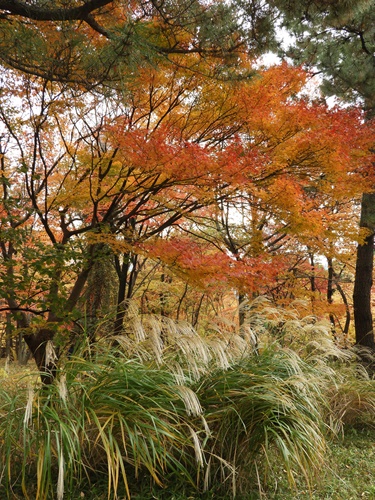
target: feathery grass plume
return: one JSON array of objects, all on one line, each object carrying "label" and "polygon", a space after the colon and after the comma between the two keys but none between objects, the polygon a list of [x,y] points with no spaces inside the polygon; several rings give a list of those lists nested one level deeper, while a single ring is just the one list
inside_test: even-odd
[{"label": "feathery grass plume", "polygon": [[[323,431],[324,423],[320,415],[320,403],[324,403],[324,395],[321,391],[321,385],[317,380],[318,374],[291,351],[269,348],[259,356],[245,358],[225,371],[215,370],[201,380],[196,390],[205,411],[205,416],[213,436],[211,443],[213,456],[219,457],[236,469],[238,486],[245,491],[255,477],[250,472],[257,466],[259,470],[264,470],[264,462],[271,462],[270,457],[277,453],[292,485],[295,472],[302,473],[309,485],[313,474],[323,462],[326,445]],[[219,474],[225,474],[221,461],[217,461],[216,471],[213,464],[216,460],[211,460],[211,481]]]},{"label": "feathery grass plume", "polygon": [[128,328],[130,328],[132,333],[134,334],[136,342],[139,343],[144,341],[147,337],[147,335],[145,331],[142,319],[140,316],[135,316],[133,317],[132,317],[129,323]]},{"label": "feathery grass plume", "polygon": [[45,358],[46,358],[45,361],[46,366],[47,366],[56,362],[57,358],[57,357],[52,341],[48,340],[46,344],[46,348],[45,353],[46,351]]},{"label": "feathery grass plume", "polygon": [[320,392],[325,395],[327,403],[321,406],[322,416],[334,433],[343,432],[345,425],[360,422],[368,425],[373,421],[375,412],[375,381],[369,377],[367,369],[375,366],[375,359],[373,353],[365,349],[354,348],[350,349],[344,349],[337,345],[332,337],[331,326],[328,321],[319,319],[313,316],[300,317],[296,310],[276,310],[268,305],[267,301],[262,298],[250,304],[248,320],[253,328],[257,328],[259,336],[266,342],[265,337],[272,338],[296,352],[307,364],[319,372],[320,376],[315,382],[320,385]]},{"label": "feathery grass plume", "polygon": [[189,426],[188,426],[194,445],[196,461],[198,465],[198,466],[203,467],[205,462],[204,456],[201,443],[200,443],[198,435],[196,431]]},{"label": "feathery grass plume", "polygon": [[[237,342],[230,335],[219,339],[218,335],[203,337],[196,332],[192,326],[183,321],[175,321],[169,318],[150,314],[138,315],[136,310],[133,306],[131,316],[131,321],[127,323],[126,329],[127,335],[116,336],[111,339],[122,347],[127,355],[136,356],[145,361],[153,360],[160,366],[179,366],[179,374],[183,369],[188,379],[193,378],[197,379],[215,363],[222,367],[227,367],[232,356],[231,352],[236,348],[238,350],[241,343],[241,355],[244,349],[244,340],[238,336]],[[231,340],[231,346],[229,349],[229,336]],[[109,339],[104,339],[105,343]]]},{"label": "feathery grass plume", "polygon": [[162,363],[163,350],[164,346],[163,331],[162,321],[156,316],[153,315],[149,317],[149,331],[148,336],[150,345],[152,349],[155,359],[158,364]]},{"label": "feathery grass plume", "polygon": [[64,481],[65,465],[63,452],[61,447],[58,448],[60,448],[58,452],[58,465],[59,463],[58,470],[57,488],[56,490],[57,496],[57,500],[62,500],[64,497]]},{"label": "feathery grass plume", "polygon": [[33,387],[30,386],[28,390],[28,395],[27,402],[25,410],[24,419],[24,425],[30,425],[32,422],[32,415],[34,396],[34,391]]},{"label": "feathery grass plume", "polygon": [[[298,353],[302,358],[310,363],[319,363],[323,365],[333,361],[348,362],[356,356],[351,350],[342,348],[336,344],[332,335],[331,326],[327,320],[310,315],[301,317],[300,313],[292,304],[290,309],[274,307],[266,297],[259,297],[247,305],[246,322],[243,326],[244,330],[248,327],[264,347],[273,342],[278,342],[281,347],[287,347]],[[298,301],[299,309],[301,306],[300,301]]]},{"label": "feathery grass plume", "polygon": [[201,415],[203,412],[200,402],[196,394],[193,390],[186,386],[179,385],[175,388],[177,392],[181,397],[185,405],[187,415],[191,415],[196,416]]},{"label": "feathery grass plume", "polygon": [[62,401],[63,401],[65,404],[68,396],[68,389],[66,383],[66,375],[65,373],[61,373],[59,377],[58,377],[56,381],[58,392]]},{"label": "feathery grass plume", "polygon": [[276,307],[272,303],[266,296],[259,296],[246,304],[245,313],[245,319],[244,324],[250,326],[255,335],[260,336],[264,335],[267,339],[274,331],[277,331],[278,326],[288,317],[294,317],[295,313],[293,310],[287,310]]}]

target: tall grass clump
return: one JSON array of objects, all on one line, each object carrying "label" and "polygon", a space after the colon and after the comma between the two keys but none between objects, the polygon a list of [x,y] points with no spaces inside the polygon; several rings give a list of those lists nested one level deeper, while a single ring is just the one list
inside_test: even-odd
[{"label": "tall grass clump", "polygon": [[[185,373],[183,385],[174,372],[152,363],[148,364],[127,358],[118,350],[99,349],[90,360],[78,357],[67,362],[63,372],[51,387],[30,390],[27,403],[10,405],[0,427],[1,439],[6,442],[7,453],[1,452],[2,469],[8,492],[19,491],[21,498],[72,498],[80,487],[100,481],[107,483],[108,498],[116,498],[117,494],[130,498],[145,483],[161,487],[171,487],[196,493],[212,490],[232,496],[255,482],[261,484],[264,467],[276,452],[292,482],[294,471],[303,473],[308,480],[311,470],[322,461],[324,443],[318,409],[320,395],[309,373],[305,373],[306,366],[291,352],[273,349],[258,356],[247,356],[226,369],[216,366],[199,379],[190,379]],[[15,457],[21,468],[15,468]]]},{"label": "tall grass clump", "polygon": [[311,316],[301,317],[296,309],[281,309],[274,306],[265,297],[260,297],[247,306],[247,325],[267,344],[275,342],[282,347],[286,347],[296,353],[309,366],[314,368],[319,374],[319,382],[321,386],[321,391],[325,394],[326,404],[321,410],[327,412],[323,417],[334,435],[345,432],[345,426],[356,425],[372,426],[375,418],[375,383],[374,372],[375,360],[374,353],[364,348],[341,346],[337,344],[332,334],[330,322]]},{"label": "tall grass clump", "polygon": [[354,368],[355,355],[337,348],[329,337],[329,328],[312,317],[299,319],[295,311],[281,311],[260,300],[249,308],[247,322],[239,333],[215,327],[200,336],[190,325],[151,315],[141,316],[130,308],[126,332],[115,337],[101,336],[93,346],[83,342],[72,357],[61,359],[56,380],[49,386],[32,385],[23,394],[0,392],[0,461],[1,497],[47,499],[73,498],[97,483],[105,486],[107,498],[130,498],[140,493],[148,499],[146,489],[168,488],[194,496],[209,494],[234,496],[238,493],[254,492],[254,484],[259,491],[272,483],[274,464],[278,464],[277,475],[283,470],[292,488],[297,474],[311,484],[325,457],[327,428],[342,429],[356,403],[356,417],[374,412],[373,381],[360,378]]},{"label": "tall grass clump", "polygon": [[370,376],[359,360],[347,364],[339,366],[336,370],[335,384],[332,384],[327,391],[327,397],[330,411],[329,416],[331,428],[337,433],[345,434],[345,427],[350,426],[375,427],[375,379]]},{"label": "tall grass clump", "polygon": [[200,404],[192,390],[176,383],[175,377],[168,371],[127,359],[118,351],[97,353],[94,359],[75,358],[67,363],[55,384],[30,392],[27,404],[21,409],[10,405],[6,412],[13,417],[7,417],[1,422],[0,435],[8,450],[17,450],[22,471],[16,471],[13,466],[14,452],[1,452],[3,475],[9,492],[15,487],[21,488],[24,497],[41,499],[71,497],[83,481],[95,482],[98,477],[106,477],[108,497],[116,499],[118,491],[129,498],[135,483],[141,479],[163,486],[170,475],[182,476],[187,483],[195,485],[197,472],[202,465],[202,456],[194,420],[200,421],[202,417]]},{"label": "tall grass clump", "polygon": [[212,433],[211,447],[206,478],[208,482],[225,481],[231,483],[232,492],[240,491],[245,492],[254,487],[254,480],[259,482],[260,489],[269,465],[275,462],[275,455],[286,472],[290,484],[294,485],[295,474],[304,476],[308,485],[325,458],[326,443],[324,435],[325,424],[322,418],[321,408],[325,403],[317,373],[305,364],[291,351],[269,348],[260,355],[242,359],[225,371],[214,371],[203,379],[196,389],[205,413],[205,417]]}]

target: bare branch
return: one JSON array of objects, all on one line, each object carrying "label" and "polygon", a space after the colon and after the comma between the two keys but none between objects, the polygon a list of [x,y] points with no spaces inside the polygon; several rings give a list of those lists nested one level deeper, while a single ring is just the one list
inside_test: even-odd
[{"label": "bare branch", "polygon": [[4,17],[16,15],[37,21],[58,21],[81,20],[85,21],[90,14],[104,6],[110,4],[114,0],[88,0],[78,7],[64,8],[51,8],[41,7],[36,4],[32,4],[16,0],[0,0],[0,10],[3,11],[0,15]]},{"label": "bare branch", "polygon": [[6,306],[0,308],[0,312],[8,311],[15,312],[26,312],[31,313],[37,315],[42,315],[50,311],[50,309],[37,310],[33,308],[27,307],[16,306],[14,307]]}]

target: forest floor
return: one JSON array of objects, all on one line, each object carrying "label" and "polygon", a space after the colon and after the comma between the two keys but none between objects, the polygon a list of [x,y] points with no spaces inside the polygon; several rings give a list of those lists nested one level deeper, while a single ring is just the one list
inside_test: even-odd
[{"label": "forest floor", "polygon": [[[255,486],[252,492],[236,496],[236,500],[300,500],[304,499],[321,500],[344,500],[375,499],[375,423],[373,427],[347,427],[342,435],[331,440],[328,444],[329,448],[326,464],[312,486],[311,491],[307,489],[303,479],[296,481],[296,489],[291,491],[283,474],[282,470],[274,472],[272,484],[267,491],[261,490]],[[0,387],[11,392],[22,388],[27,388],[37,375],[33,361],[29,362],[26,366],[20,366],[16,363],[5,364],[5,360],[0,359]],[[134,495],[133,500],[209,500],[229,500],[229,497],[221,497],[208,492],[203,495],[187,495],[178,488],[161,490],[147,488],[147,490]],[[79,492],[79,498],[84,498],[88,500],[99,500],[107,498],[107,484],[99,482],[88,491]]]},{"label": "forest floor", "polygon": [[344,500],[375,499],[375,427],[357,427],[353,426],[345,429],[345,433],[340,438],[336,438],[330,442],[326,464],[324,469],[320,471],[320,474],[310,492],[302,484],[297,486],[297,491],[292,492],[288,489],[286,481],[281,477],[276,491],[272,494],[257,496],[262,499],[297,500],[311,498],[315,500]]}]

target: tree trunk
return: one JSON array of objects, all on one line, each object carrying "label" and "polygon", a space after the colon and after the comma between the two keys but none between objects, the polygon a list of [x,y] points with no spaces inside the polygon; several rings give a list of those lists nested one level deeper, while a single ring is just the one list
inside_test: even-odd
[{"label": "tree trunk", "polygon": [[25,341],[29,348],[33,356],[40,373],[41,380],[43,384],[47,385],[52,383],[56,375],[56,360],[54,356],[51,357],[48,352],[48,345],[52,340],[55,333],[53,329],[44,328],[35,333],[24,336]]},{"label": "tree trunk", "polygon": [[364,194],[362,198],[360,227],[368,229],[370,232],[366,237],[363,244],[359,244],[357,248],[356,269],[353,295],[354,317],[355,326],[356,344],[362,346],[375,350],[371,304],[372,275],[373,271],[374,243],[375,213],[375,193]]},{"label": "tree trunk", "polygon": [[122,263],[120,263],[120,259],[115,255],[115,265],[117,274],[119,279],[117,301],[117,308],[115,321],[114,326],[114,332],[116,336],[122,334],[123,324],[126,308],[125,303],[127,282],[129,270],[129,254],[124,254]]},{"label": "tree trunk", "polygon": [[246,317],[246,309],[245,311],[246,303],[246,295],[240,292],[239,291],[238,298],[238,318],[240,330],[243,325],[244,325]]},{"label": "tree trunk", "polygon": [[[47,385],[52,383],[56,375],[56,356],[53,351],[52,342],[55,335],[55,328],[52,326],[62,320],[51,310],[47,321],[52,327],[42,328],[33,333],[30,333],[30,321],[25,313],[19,311],[19,307],[14,296],[10,296],[7,301],[10,310],[16,312],[18,316],[17,321],[17,326],[23,333],[24,339],[32,355],[39,370],[42,383]],[[90,265],[78,275],[70,294],[66,302],[64,313],[67,314],[71,312],[80,297],[88,276]]]},{"label": "tree trunk", "polygon": [[195,328],[197,326],[199,318],[200,311],[203,303],[204,297],[205,299],[206,294],[202,294],[202,295],[198,303],[196,308],[193,310],[192,319],[192,326]]},{"label": "tree trunk", "polygon": [[[333,304],[334,286],[334,277],[333,260],[331,257],[327,257],[328,271],[327,294],[327,301],[329,305]],[[335,322],[335,318],[331,310],[329,312],[329,317],[331,325],[331,331],[333,336],[335,340],[337,340],[336,333]]]},{"label": "tree trunk", "polygon": [[5,357],[8,359],[12,358],[11,357],[11,353],[13,345],[12,338],[12,332],[11,317],[10,313],[6,313],[6,326],[5,330],[6,340]]}]

